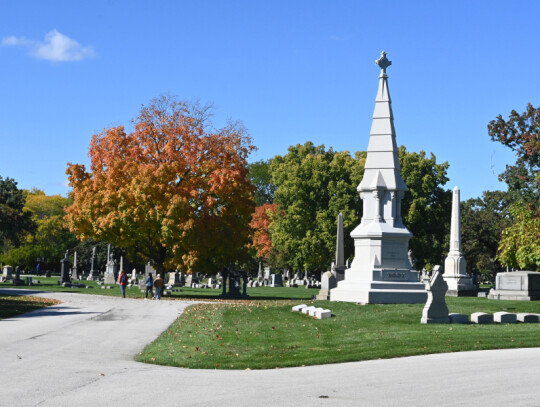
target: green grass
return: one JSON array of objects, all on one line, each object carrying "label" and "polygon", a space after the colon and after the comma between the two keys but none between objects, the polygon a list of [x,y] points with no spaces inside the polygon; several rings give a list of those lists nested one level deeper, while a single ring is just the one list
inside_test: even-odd
[{"label": "green grass", "polygon": [[[331,319],[318,320],[303,314],[291,312],[291,306],[302,302],[297,301],[273,302],[252,301],[244,304],[198,304],[188,308],[163,334],[138,355],[137,360],[142,362],[191,368],[220,369],[258,369],[310,365],[459,351],[540,346],[540,324],[448,325],[419,324],[424,304],[406,305],[365,305],[320,301],[303,302],[331,309],[334,315]],[[447,302],[450,312],[469,314],[479,311],[488,312],[500,311],[540,313],[540,302],[498,301],[481,298],[460,298],[448,297]]]},{"label": "green grass", "polygon": [[[10,282],[4,283],[0,283],[0,288],[8,288],[50,291],[104,295],[120,297],[121,295],[120,287],[117,285],[112,285],[113,289],[102,289],[100,285],[93,281],[79,281],[81,283],[94,288],[68,288],[58,285],[59,276],[49,278],[43,277],[34,277],[33,280],[38,280],[41,282],[32,286],[15,286]],[[251,298],[259,300],[267,300],[310,299],[319,291],[316,289],[308,289],[300,287],[296,288],[290,287],[261,287],[251,288],[247,287],[247,293]],[[170,295],[164,297],[164,299],[185,299],[218,300],[222,290],[212,289],[201,289],[180,287],[181,292],[174,292]],[[144,293],[137,287],[128,287],[126,290],[126,296],[130,298],[144,298]]]},{"label": "green grass", "polygon": [[45,307],[60,303],[60,301],[55,300],[29,296],[22,296],[0,295],[0,320],[3,319],[12,317],[32,311]]}]

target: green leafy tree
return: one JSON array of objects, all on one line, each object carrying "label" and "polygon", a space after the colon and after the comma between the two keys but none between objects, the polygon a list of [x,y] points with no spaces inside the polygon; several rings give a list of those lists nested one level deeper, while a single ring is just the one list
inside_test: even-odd
[{"label": "green leafy tree", "polygon": [[65,214],[64,209],[72,200],[58,195],[47,196],[42,190],[34,189],[30,191],[24,191],[25,201],[24,211],[30,215],[35,226],[34,230],[21,237],[18,247],[13,247],[3,255],[3,261],[14,265],[18,265],[26,269],[32,269],[36,266],[38,258],[42,259],[42,267],[49,269],[58,269],[60,260],[64,255],[65,251],[74,247],[77,243],[75,235],[69,231],[63,218]]},{"label": "green leafy tree", "polygon": [[31,218],[31,213],[25,210],[25,196],[22,190],[18,189],[15,180],[8,178],[5,179],[0,176],[0,247],[4,252],[11,247],[15,247],[19,244],[22,237],[27,233],[35,229],[35,225]]},{"label": "green leafy tree", "polygon": [[462,249],[464,256],[467,261],[467,268],[470,273],[475,269],[479,271],[482,275],[484,280],[493,281],[496,273],[502,271],[502,265],[497,259],[497,252],[502,231],[509,222],[508,215],[508,209],[507,194],[502,191],[485,191],[481,197],[477,198],[472,198],[461,203]]},{"label": "green leafy tree", "polygon": [[[361,204],[356,188],[362,177],[365,158],[365,153],[359,154],[354,158],[347,152],[336,152],[331,149],[326,150],[324,145],[315,146],[310,141],[302,145],[291,146],[285,156],[275,156],[271,163],[272,179],[277,188],[275,192],[275,203],[279,204],[280,211],[276,211],[271,227],[272,244],[294,270],[324,271],[328,269],[335,254],[336,227],[338,214],[343,212],[345,233],[348,234],[357,224],[360,216]],[[347,238],[346,247],[346,255],[352,255],[352,240]]]},{"label": "green leafy tree", "polygon": [[529,103],[525,112],[520,115],[513,109],[507,121],[500,115],[488,124],[488,131],[492,141],[497,141],[515,151],[517,159],[514,165],[506,167],[506,171],[499,178],[508,184],[508,198],[511,203],[510,211],[514,223],[508,226],[503,232],[499,248],[499,259],[505,265],[517,268],[538,268],[538,249],[540,245],[538,238],[538,216],[540,204],[540,108],[535,108]]},{"label": "green leafy tree", "polygon": [[448,250],[452,192],[441,187],[448,181],[447,172],[449,166],[447,162],[437,164],[436,159],[432,152],[428,159],[424,151],[416,152],[407,152],[405,146],[400,146],[399,151],[399,157],[402,178],[409,189],[406,193],[402,205],[403,222],[414,235],[409,245],[417,261],[416,266],[419,270],[427,265],[441,264]]},{"label": "green leafy tree", "polygon": [[259,207],[265,204],[272,204],[274,200],[275,186],[272,181],[272,177],[270,167],[271,160],[261,160],[248,164],[248,176],[250,180],[255,187],[255,195],[254,197],[256,206]]},{"label": "green leafy tree", "polygon": [[[275,156],[271,163],[272,182],[276,185],[275,201],[281,209],[274,216],[270,229],[273,247],[279,254],[295,270],[323,271],[327,269],[335,254],[336,225],[338,213],[343,212],[345,236],[348,237],[353,228],[357,226],[362,216],[362,203],[356,189],[363,176],[366,152],[357,152],[354,159],[348,152],[337,152],[308,142],[303,145],[291,146],[285,156]],[[440,264],[447,246],[450,216],[451,192],[440,187],[448,181],[446,174],[448,163],[437,164],[434,154],[428,159],[424,152],[409,153],[401,146],[399,153],[403,179],[410,188],[403,201],[404,224],[415,234],[410,244],[417,261],[417,266],[422,267],[427,263]],[[345,255],[350,258],[354,255],[352,238],[345,238]]]},{"label": "green leafy tree", "polygon": [[513,219],[513,224],[503,230],[499,248],[499,253],[498,258],[502,263],[514,268],[534,270],[539,272],[540,268],[540,217],[538,212],[533,209],[532,205],[527,205],[523,203],[514,203],[509,209]]}]

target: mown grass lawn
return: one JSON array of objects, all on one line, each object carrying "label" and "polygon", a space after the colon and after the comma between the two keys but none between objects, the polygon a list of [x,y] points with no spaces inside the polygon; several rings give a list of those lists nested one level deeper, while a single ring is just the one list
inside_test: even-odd
[{"label": "mown grass lawn", "polygon": [[12,317],[42,308],[60,303],[58,300],[42,298],[30,296],[22,296],[0,295],[0,320],[3,319]]},{"label": "mown grass lawn", "polygon": [[[142,362],[191,368],[220,369],[258,369],[310,365],[470,350],[528,347],[540,347],[540,324],[471,325],[420,325],[423,304],[407,305],[361,305],[322,301],[303,302],[331,309],[334,315],[331,319],[318,320],[303,314],[291,312],[291,306],[302,302],[298,301],[252,301],[240,304],[198,304],[190,307],[157,339],[138,355],[137,360]],[[450,312],[469,314],[479,311],[488,312],[502,311],[540,313],[540,302],[499,301],[482,298],[460,298],[448,297],[447,302]]]}]

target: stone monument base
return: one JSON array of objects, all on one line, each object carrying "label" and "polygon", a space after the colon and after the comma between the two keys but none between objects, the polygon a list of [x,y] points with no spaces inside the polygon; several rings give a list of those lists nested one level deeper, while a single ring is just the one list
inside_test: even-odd
[{"label": "stone monument base", "polygon": [[472,279],[467,276],[443,276],[444,280],[448,283],[448,291],[446,292],[446,296],[463,297],[477,297],[478,293],[478,288],[472,283]]},{"label": "stone monument base", "polygon": [[449,317],[433,318],[425,317],[427,318],[423,317],[421,319],[421,323],[424,324],[446,324],[450,323],[450,319]]},{"label": "stone monument base", "polygon": [[316,300],[330,300],[330,290],[325,290],[321,289],[318,294],[313,297]]},{"label": "stone monument base", "polygon": [[377,304],[408,304],[425,303],[427,299],[427,294],[424,283],[418,282],[374,281],[356,282],[344,280],[338,283],[338,287],[331,290],[330,301],[338,301]]},{"label": "stone monument base", "polygon": [[478,289],[468,290],[458,289],[460,290],[448,290],[446,294],[446,296],[460,297],[477,297],[478,295]]},{"label": "stone monument base", "polygon": [[534,301],[540,300],[540,273],[529,271],[518,271],[516,272],[498,273],[496,277],[496,289],[491,289],[487,297],[490,299]]},{"label": "stone monument base", "polygon": [[114,274],[110,273],[105,273],[104,282],[106,284],[116,284],[117,282],[115,278]]},{"label": "stone monument base", "polygon": [[491,289],[487,297],[488,299],[503,300],[511,300],[534,301],[540,301],[540,295],[527,295],[527,293],[522,291],[506,290],[501,290]]}]

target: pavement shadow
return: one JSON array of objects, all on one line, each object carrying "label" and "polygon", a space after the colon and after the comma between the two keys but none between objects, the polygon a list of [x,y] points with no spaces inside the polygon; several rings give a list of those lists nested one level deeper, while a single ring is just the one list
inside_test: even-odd
[{"label": "pavement shadow", "polygon": [[34,310],[26,313],[17,315],[12,317],[0,320],[0,323],[7,322],[16,318],[19,319],[24,319],[37,317],[50,316],[57,316],[76,315],[93,314],[91,315],[99,314],[99,312],[73,311],[63,311],[69,309],[74,309],[74,308],[58,306],[52,306],[46,308]]}]

